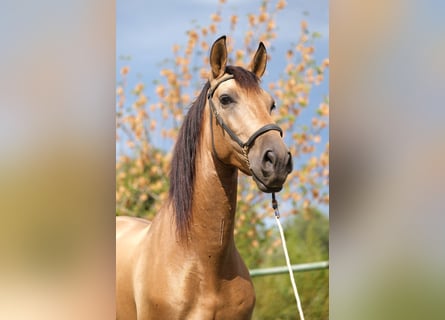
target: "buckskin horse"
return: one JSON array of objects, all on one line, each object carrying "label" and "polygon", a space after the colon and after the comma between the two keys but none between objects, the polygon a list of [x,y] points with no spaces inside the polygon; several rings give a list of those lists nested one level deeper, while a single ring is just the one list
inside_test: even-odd
[{"label": "buckskin horse", "polygon": [[264,45],[260,44],[248,68],[227,65],[226,36],[217,39],[210,50],[210,77],[188,112],[180,129],[173,152],[170,175],[169,199],[152,221],[131,217],[116,217],[116,318],[120,320],[135,319],[171,320],[176,319],[250,319],[255,305],[255,294],[248,270],[238,252],[234,240],[234,231],[237,196],[238,170],[252,177],[262,192],[279,192],[292,168],[292,158],[282,139],[282,129],[273,122],[270,114],[275,105],[271,95],[260,87],[260,79],[266,70],[267,54]]}]

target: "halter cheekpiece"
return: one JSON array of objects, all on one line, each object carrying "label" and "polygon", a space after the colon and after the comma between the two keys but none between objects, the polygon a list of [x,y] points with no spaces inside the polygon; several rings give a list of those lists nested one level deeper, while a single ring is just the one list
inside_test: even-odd
[{"label": "halter cheekpiece", "polygon": [[226,81],[234,78],[234,76],[230,74],[226,74],[212,87],[209,89],[207,98],[209,102],[211,112],[210,115],[210,122],[212,134],[212,145],[215,156],[217,156],[214,144],[213,135],[213,126],[212,115],[214,115],[219,125],[228,133],[232,140],[233,140],[242,148],[244,156],[250,170],[250,163],[248,157],[248,153],[251,146],[254,142],[256,138],[265,133],[269,131],[274,130],[279,132],[281,137],[284,135],[281,128],[275,124],[268,124],[260,128],[251,135],[246,142],[243,142],[236,134],[233,130],[228,127],[217,110],[212,100],[214,92],[220,84]]}]

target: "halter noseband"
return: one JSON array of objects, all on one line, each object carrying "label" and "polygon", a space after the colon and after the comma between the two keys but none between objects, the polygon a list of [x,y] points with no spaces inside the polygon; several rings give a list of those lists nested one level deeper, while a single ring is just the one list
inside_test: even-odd
[{"label": "halter noseband", "polygon": [[275,124],[268,124],[260,128],[251,135],[246,142],[243,142],[236,134],[233,130],[229,128],[221,117],[216,108],[212,100],[214,92],[221,83],[234,78],[234,76],[230,74],[227,75],[222,77],[220,81],[210,88],[208,92],[208,99],[211,111],[210,114],[210,123],[212,134],[212,146],[216,157],[218,158],[216,152],[214,144],[213,135],[213,126],[212,115],[214,115],[219,125],[228,133],[232,140],[233,140],[242,148],[245,159],[250,169],[250,163],[248,157],[248,153],[251,146],[254,142],[256,138],[265,133],[269,131],[274,130],[279,132],[281,137],[284,135],[281,128]]}]

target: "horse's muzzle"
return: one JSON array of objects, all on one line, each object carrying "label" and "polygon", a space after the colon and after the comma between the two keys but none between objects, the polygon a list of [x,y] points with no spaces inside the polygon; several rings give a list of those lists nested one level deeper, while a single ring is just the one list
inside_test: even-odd
[{"label": "horse's muzzle", "polygon": [[257,152],[252,152],[252,157],[249,157],[253,179],[256,182],[259,189],[264,192],[277,192],[281,190],[288,175],[292,170],[293,168],[292,156],[280,139],[279,143],[274,139],[269,139],[265,136],[264,138],[258,146],[261,151]]}]

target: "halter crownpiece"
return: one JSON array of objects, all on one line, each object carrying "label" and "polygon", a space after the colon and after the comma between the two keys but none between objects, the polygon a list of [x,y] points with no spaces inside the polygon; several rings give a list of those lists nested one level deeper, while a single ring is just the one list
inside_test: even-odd
[{"label": "halter crownpiece", "polygon": [[236,134],[233,130],[228,127],[217,110],[212,100],[214,92],[220,84],[226,81],[234,78],[234,76],[230,74],[226,74],[212,87],[208,90],[208,99],[211,111],[210,123],[212,130],[212,141],[213,149],[216,155],[213,138],[213,127],[212,114],[214,115],[218,123],[229,135],[242,149],[247,163],[250,170],[250,163],[248,157],[248,153],[249,149],[254,142],[256,138],[265,133],[269,131],[274,130],[279,132],[281,137],[284,135],[281,128],[275,124],[268,124],[260,128],[251,135],[246,142],[243,142]]}]

